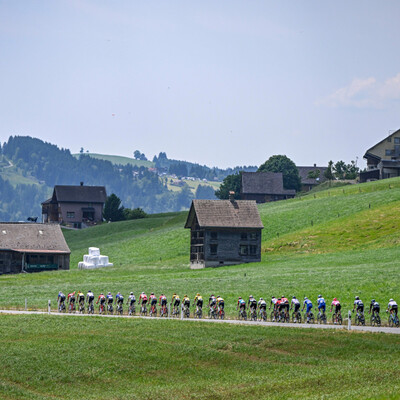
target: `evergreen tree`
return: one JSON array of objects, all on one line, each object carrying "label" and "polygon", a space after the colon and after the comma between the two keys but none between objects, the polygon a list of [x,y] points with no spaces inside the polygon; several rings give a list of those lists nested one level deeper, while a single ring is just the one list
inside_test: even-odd
[{"label": "evergreen tree", "polygon": [[109,196],[107,198],[104,207],[103,214],[103,218],[107,221],[115,222],[116,221],[120,221],[125,219],[124,211],[124,207],[122,205],[121,207],[121,202],[120,198],[113,193]]}]

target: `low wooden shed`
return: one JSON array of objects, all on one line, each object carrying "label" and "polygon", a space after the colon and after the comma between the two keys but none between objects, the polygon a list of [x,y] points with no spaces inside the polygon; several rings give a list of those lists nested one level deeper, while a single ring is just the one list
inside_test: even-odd
[{"label": "low wooden shed", "polygon": [[63,234],[59,225],[51,224],[25,223],[0,223],[0,274],[28,272],[36,272],[50,270],[69,269],[70,257],[70,250],[64,238]]},{"label": "low wooden shed", "polygon": [[255,201],[243,200],[235,200],[232,196],[231,200],[193,200],[191,206],[185,226],[191,230],[190,259],[191,269],[213,267],[261,261],[261,240],[263,225]]}]

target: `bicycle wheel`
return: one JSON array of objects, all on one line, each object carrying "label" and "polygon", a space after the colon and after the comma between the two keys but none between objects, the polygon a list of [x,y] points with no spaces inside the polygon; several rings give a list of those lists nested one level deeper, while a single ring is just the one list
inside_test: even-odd
[{"label": "bicycle wheel", "polygon": [[314,324],[315,323],[314,314],[312,313],[310,313],[310,323]]},{"label": "bicycle wheel", "polygon": [[381,320],[379,315],[378,313],[375,317],[375,319],[377,326],[381,326]]},{"label": "bicycle wheel", "polygon": [[300,312],[298,312],[297,321],[299,323],[303,322],[302,321],[302,317]]},{"label": "bicycle wheel", "polygon": [[270,314],[270,316],[271,322],[275,322],[275,316],[273,310]]},{"label": "bicycle wheel", "polygon": [[343,322],[341,314],[340,313],[337,317],[337,321],[339,325],[342,325],[342,321]]}]

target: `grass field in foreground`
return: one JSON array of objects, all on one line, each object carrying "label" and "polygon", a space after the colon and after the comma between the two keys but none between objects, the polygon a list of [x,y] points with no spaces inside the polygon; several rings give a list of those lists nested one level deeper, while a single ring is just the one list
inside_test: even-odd
[{"label": "grass field in foreground", "polygon": [[399,372],[400,368],[399,339],[396,335],[357,333],[237,326],[216,326],[193,322],[114,319],[93,317],[9,316],[1,315],[0,320],[1,344],[0,399],[52,399],[56,400],[91,399],[274,399],[398,399],[400,387]]}]

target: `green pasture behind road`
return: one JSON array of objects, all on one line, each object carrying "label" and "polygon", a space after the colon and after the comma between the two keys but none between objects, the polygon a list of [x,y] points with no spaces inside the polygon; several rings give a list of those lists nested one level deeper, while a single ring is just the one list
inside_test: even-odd
[{"label": "green pasture behind road", "polygon": [[399,338],[394,335],[272,328],[224,325],[216,327],[210,324],[164,320],[163,321],[89,317],[25,316],[10,316],[0,315],[1,346],[0,399],[61,399],[190,399],[322,399],[397,399],[400,385],[398,372],[400,368]]},{"label": "green pasture behind road", "polygon": [[[94,153],[83,153],[83,155],[87,155],[93,158],[111,162],[112,163],[118,165],[122,165],[124,166],[130,164],[133,166],[137,166],[139,167],[143,166],[148,168],[149,167],[153,167],[154,163],[150,161],[138,160],[128,157],[113,155],[106,155]],[[74,157],[79,158],[80,154],[80,153],[76,154],[73,154]]]}]

